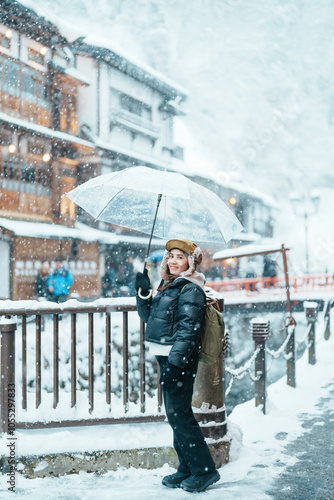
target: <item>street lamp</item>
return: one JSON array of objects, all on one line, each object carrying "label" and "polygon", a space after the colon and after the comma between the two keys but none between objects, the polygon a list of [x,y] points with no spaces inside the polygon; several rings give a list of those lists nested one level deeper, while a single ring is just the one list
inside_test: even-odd
[{"label": "street lamp", "polygon": [[292,204],[293,210],[295,215],[300,216],[304,218],[305,236],[305,246],[306,268],[306,273],[309,273],[309,265],[308,230],[308,218],[312,215],[314,215],[318,213],[320,201],[320,194],[317,189],[313,189],[310,193],[309,197],[306,198],[298,193],[292,193],[290,196],[290,200]]}]

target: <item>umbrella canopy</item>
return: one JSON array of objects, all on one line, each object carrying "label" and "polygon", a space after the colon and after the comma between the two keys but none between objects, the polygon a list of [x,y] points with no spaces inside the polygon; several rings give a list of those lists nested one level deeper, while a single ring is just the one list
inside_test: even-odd
[{"label": "umbrella canopy", "polygon": [[148,255],[148,260],[152,261],[150,262],[155,262],[162,261],[164,254],[164,249],[160,249],[152,252]]},{"label": "umbrella canopy", "polygon": [[[244,228],[229,208],[216,194],[179,173],[161,171],[146,167],[139,166],[100,176],[92,179],[70,191],[66,196],[88,212],[96,219],[166,239],[175,238],[189,239],[198,242],[226,243]],[[159,209],[157,212],[157,197]]]}]

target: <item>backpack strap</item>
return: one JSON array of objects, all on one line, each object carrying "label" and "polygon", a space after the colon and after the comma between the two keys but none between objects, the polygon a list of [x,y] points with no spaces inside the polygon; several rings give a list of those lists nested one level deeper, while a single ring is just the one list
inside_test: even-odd
[{"label": "backpack strap", "polygon": [[207,300],[207,307],[211,306],[211,305],[219,312],[221,312],[221,310],[218,299],[214,299],[210,298],[208,302]]},{"label": "backpack strap", "polygon": [[[206,298],[206,307],[211,306],[209,305],[214,305],[214,307],[220,311],[220,307],[217,299],[208,298],[208,297],[205,293],[205,291],[203,291]],[[186,283],[181,289],[179,293],[179,295],[182,293],[185,288],[189,283]],[[210,300],[210,302],[207,301]]]}]

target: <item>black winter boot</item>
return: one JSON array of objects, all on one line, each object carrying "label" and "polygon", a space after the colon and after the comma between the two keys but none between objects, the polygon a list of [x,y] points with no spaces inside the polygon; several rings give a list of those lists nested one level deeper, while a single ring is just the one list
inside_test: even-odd
[{"label": "black winter boot", "polygon": [[176,473],[169,475],[165,476],[162,480],[162,484],[170,488],[176,488],[180,487],[180,484],[186,479],[190,477],[190,473],[180,472],[176,472]]},{"label": "black winter boot", "polygon": [[188,492],[201,492],[208,488],[208,487],[216,482],[220,479],[220,475],[216,469],[215,471],[208,473],[196,476],[192,475],[183,481],[180,486],[183,489]]}]

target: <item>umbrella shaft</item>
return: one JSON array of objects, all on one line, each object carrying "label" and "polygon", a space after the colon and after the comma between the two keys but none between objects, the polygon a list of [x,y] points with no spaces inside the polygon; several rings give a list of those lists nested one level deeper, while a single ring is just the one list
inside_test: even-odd
[{"label": "umbrella shaft", "polygon": [[155,226],[156,221],[159,207],[162,198],[162,194],[159,194],[157,200],[157,204],[154,218],[151,232],[149,242],[147,251],[144,263],[144,269],[145,271],[147,260],[148,260],[148,256],[150,252],[151,243]]}]

